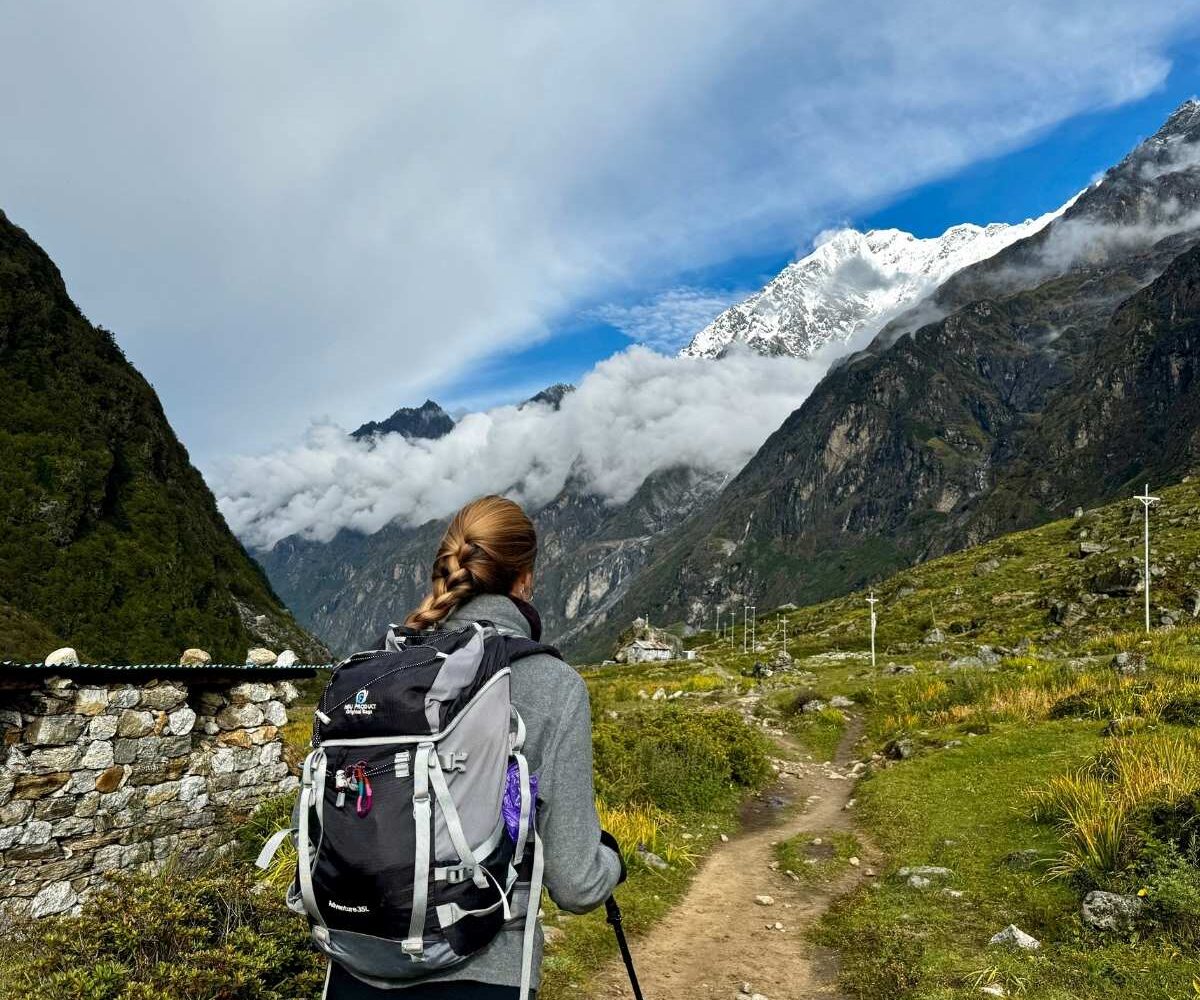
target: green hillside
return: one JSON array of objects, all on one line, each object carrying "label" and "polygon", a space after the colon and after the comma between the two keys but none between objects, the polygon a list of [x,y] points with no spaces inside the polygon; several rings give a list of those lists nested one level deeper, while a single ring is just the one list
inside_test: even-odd
[{"label": "green hillside", "polygon": [[89,323],[72,302],[56,266],[27,234],[0,215],[0,658],[38,658],[59,642],[68,642],[90,659],[116,662],[175,660],[184,647],[201,646],[220,659],[241,661],[249,645],[291,646],[306,657],[324,657],[322,647],[298,627],[218,514],[214,498],[169,425],[154,390],[127,361],[110,333]]},{"label": "green hillside", "polygon": [[[1144,612],[1141,585],[1143,518],[1141,503],[1129,498],[1030,530],[1015,533],[895,574],[873,589],[878,599],[877,653],[880,659],[965,653],[982,644],[1015,646],[1023,641],[1069,650],[1093,640],[1142,626]],[[1161,501],[1152,511],[1152,625],[1190,623],[1200,612],[1200,483],[1189,481],[1158,491]],[[793,611],[760,615],[759,640],[770,642],[786,622],[792,652],[864,648],[868,640],[866,592],[858,592]]]},{"label": "green hillside", "polygon": [[[761,720],[798,738],[818,760],[827,759],[853,716],[865,723],[864,767],[853,796],[859,834],[877,850],[878,878],[861,882],[822,917],[810,937],[839,953],[839,986],[849,997],[945,1000],[990,994],[1066,1000],[1105,1000],[1128,997],[1180,1000],[1200,995],[1195,958],[1200,939],[1200,622],[1196,620],[1200,558],[1200,488],[1186,482],[1160,491],[1163,503],[1152,512],[1153,633],[1145,634],[1137,582],[1142,540],[1141,505],[1129,499],[899,572],[875,587],[879,611],[876,666],[870,665],[868,592],[759,616],[757,650],[743,648],[744,632],[699,634],[688,640],[705,664],[737,686],[714,696],[752,702]],[[1083,902],[1094,892],[1117,894],[1138,912],[1115,928],[1101,929],[1085,920]],[[990,938],[1011,923],[1041,942],[1036,951],[993,946]],[[898,872],[905,866],[935,866],[949,873],[915,885]]]}]

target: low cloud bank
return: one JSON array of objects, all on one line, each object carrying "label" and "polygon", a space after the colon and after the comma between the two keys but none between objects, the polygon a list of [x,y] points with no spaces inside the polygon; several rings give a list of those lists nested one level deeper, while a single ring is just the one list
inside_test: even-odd
[{"label": "low cloud bank", "polygon": [[389,435],[370,443],[351,439],[345,429],[331,423],[313,424],[302,444],[264,455],[236,457],[217,468],[214,484],[222,513],[245,543],[264,550],[290,534],[324,542],[344,527],[371,534],[394,520],[411,525],[447,515],[471,497],[500,491],[535,509],[553,499],[571,476],[611,502],[626,501],[650,473],[683,464],[710,472],[735,473],[811,391],[832,360],[765,358],[739,350],[720,360],[667,357],[639,345],[597,364],[557,411],[548,406],[504,406],[465,416],[448,436],[427,442]]}]

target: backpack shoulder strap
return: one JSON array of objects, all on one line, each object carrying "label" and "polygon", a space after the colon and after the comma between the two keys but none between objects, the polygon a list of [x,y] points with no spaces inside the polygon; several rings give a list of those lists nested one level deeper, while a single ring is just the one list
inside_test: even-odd
[{"label": "backpack shoulder strap", "polygon": [[503,634],[504,639],[510,663],[533,655],[546,654],[560,660],[564,658],[557,648],[551,645],[537,642],[524,636]]}]

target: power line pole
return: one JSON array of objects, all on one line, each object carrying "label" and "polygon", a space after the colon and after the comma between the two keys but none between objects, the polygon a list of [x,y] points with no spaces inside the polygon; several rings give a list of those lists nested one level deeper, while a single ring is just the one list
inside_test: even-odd
[{"label": "power line pole", "polygon": [[1138,495],[1134,498],[1142,503],[1144,510],[1144,571],[1143,575],[1144,589],[1144,617],[1145,629],[1148,634],[1151,630],[1150,617],[1150,588],[1151,576],[1150,555],[1149,510],[1152,505],[1159,502],[1160,498],[1149,495],[1148,484],[1145,484],[1143,495]]},{"label": "power line pole", "polygon": [[875,605],[879,600],[874,597],[873,590],[867,600],[870,607],[870,641],[871,663],[873,670],[876,665],[875,638],[877,617],[875,609]]}]

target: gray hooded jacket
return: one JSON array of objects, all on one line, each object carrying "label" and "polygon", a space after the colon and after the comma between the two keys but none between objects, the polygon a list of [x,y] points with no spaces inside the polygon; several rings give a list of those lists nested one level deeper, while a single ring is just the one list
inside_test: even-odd
[{"label": "gray hooded jacket", "polygon": [[[617,885],[621,862],[614,852],[600,844],[600,828],[594,804],[590,707],[586,686],[577,672],[561,660],[544,653],[515,661],[512,668],[511,697],[526,726],[525,752],[532,772],[539,774],[537,826],[544,845],[544,884],[554,902],[564,910],[581,914],[601,904]],[[465,980],[517,987],[521,981],[523,920],[515,917],[488,946],[458,966],[410,985],[414,987],[428,982]],[[485,620],[530,636],[529,624],[511,600],[501,595],[480,595],[461,606],[444,622],[448,628]],[[543,940],[539,924],[534,954],[533,988],[539,987]]]}]

